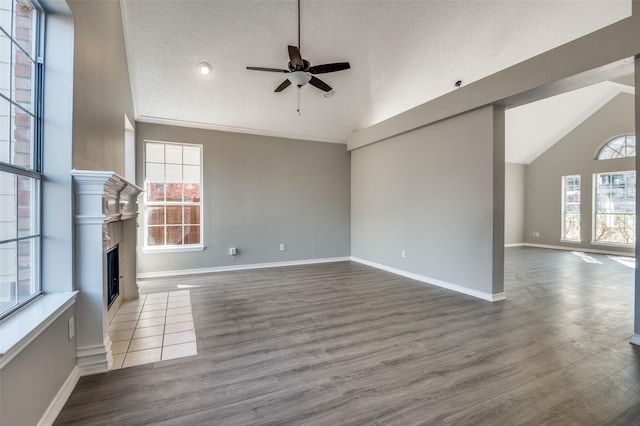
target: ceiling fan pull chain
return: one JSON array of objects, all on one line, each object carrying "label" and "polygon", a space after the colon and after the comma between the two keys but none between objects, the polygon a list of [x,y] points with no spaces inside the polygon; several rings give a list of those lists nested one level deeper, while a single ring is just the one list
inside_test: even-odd
[{"label": "ceiling fan pull chain", "polygon": [[297,89],[297,111],[299,116],[301,115],[300,110],[300,87],[302,86],[298,86]]}]

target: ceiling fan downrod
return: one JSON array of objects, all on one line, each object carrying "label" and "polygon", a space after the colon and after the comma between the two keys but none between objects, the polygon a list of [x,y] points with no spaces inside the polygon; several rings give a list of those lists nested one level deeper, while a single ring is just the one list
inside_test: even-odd
[{"label": "ceiling fan downrod", "polygon": [[302,0],[298,0],[298,49],[301,50],[301,23],[300,2]]}]

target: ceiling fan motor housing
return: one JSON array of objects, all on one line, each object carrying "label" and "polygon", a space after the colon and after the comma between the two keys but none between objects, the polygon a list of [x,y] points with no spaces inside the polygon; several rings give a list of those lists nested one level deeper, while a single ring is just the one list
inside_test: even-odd
[{"label": "ceiling fan motor housing", "polygon": [[291,72],[303,70],[301,71],[308,71],[308,70],[310,66],[310,62],[306,60],[303,59],[303,66],[301,67],[295,65],[291,62],[292,61],[288,62],[288,68]]}]

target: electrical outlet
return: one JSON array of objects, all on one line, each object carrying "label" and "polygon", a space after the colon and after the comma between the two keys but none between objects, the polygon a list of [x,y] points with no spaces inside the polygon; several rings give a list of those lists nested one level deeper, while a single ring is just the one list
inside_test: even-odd
[{"label": "electrical outlet", "polygon": [[283,252],[286,250],[286,246],[285,243],[281,243],[280,246],[280,251]]},{"label": "electrical outlet", "polygon": [[75,335],[75,318],[73,317],[71,317],[68,322],[68,332],[69,340],[71,340]]},{"label": "electrical outlet", "polygon": [[401,250],[401,256],[402,258],[406,258],[406,252],[405,250]]},{"label": "electrical outlet", "polygon": [[232,256],[236,256],[237,254],[237,249],[234,247],[233,247],[229,249],[229,255]]}]

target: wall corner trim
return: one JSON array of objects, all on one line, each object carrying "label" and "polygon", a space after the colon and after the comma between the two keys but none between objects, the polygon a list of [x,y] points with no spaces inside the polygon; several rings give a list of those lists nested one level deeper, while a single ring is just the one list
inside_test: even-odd
[{"label": "wall corner trim", "polygon": [[52,425],[68,400],[80,377],[79,368],[76,366],[71,372],[59,390],[37,425],[40,426],[45,426]]},{"label": "wall corner trim", "polygon": [[640,346],[640,334],[634,334],[630,339],[630,344],[636,345]]},{"label": "wall corner trim", "polygon": [[386,271],[398,275],[402,276],[432,285],[443,288],[474,297],[487,301],[494,302],[506,299],[505,293],[504,292],[492,294],[471,289],[460,285],[429,277],[402,270],[366,260],[355,257],[351,257],[352,261]]}]

